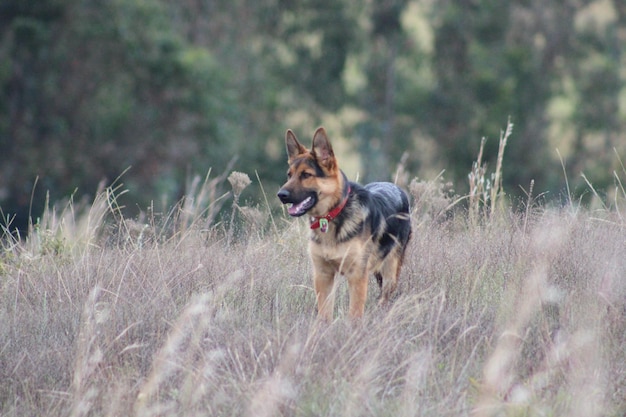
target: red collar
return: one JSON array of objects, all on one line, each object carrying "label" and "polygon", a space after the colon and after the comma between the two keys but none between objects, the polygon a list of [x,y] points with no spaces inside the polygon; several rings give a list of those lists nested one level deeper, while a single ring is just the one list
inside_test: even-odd
[{"label": "red collar", "polygon": [[351,190],[351,186],[348,186],[348,190],[346,196],[340,204],[330,211],[327,215],[320,217],[314,217],[310,227],[312,230],[320,228],[323,233],[327,232],[328,228],[328,223],[336,218],[341,212],[347,203]]}]

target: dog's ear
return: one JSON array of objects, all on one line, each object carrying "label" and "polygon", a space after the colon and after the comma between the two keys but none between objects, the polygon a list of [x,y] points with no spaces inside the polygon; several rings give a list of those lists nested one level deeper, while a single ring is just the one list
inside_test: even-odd
[{"label": "dog's ear", "polygon": [[307,152],[307,150],[304,146],[299,143],[294,133],[289,129],[288,129],[285,136],[285,140],[289,163],[299,155]]},{"label": "dog's ear", "polygon": [[333,169],[336,164],[333,150],[324,128],[320,126],[316,131],[313,138],[312,153],[317,161],[320,165],[329,169]]}]

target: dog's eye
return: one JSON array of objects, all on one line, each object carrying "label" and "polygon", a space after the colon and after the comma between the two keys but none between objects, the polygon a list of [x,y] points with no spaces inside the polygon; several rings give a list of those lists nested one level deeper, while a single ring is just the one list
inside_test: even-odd
[{"label": "dog's eye", "polygon": [[313,175],[308,172],[303,172],[300,174],[300,178],[302,179],[306,179],[311,177]]}]

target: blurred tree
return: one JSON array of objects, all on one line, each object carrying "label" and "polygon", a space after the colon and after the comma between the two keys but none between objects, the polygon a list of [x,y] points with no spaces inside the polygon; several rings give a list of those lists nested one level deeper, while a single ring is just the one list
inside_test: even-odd
[{"label": "blurred tree", "polygon": [[[429,119],[421,119],[440,143],[440,149],[458,181],[463,179],[476,156],[482,135],[487,137],[487,159],[493,161],[497,153],[497,137],[510,115],[515,126],[514,135],[508,146],[505,184],[526,185],[534,178],[540,180],[547,156],[545,110],[550,94],[550,88],[555,76],[555,63],[559,55],[567,53],[573,16],[569,7],[561,2],[542,2],[541,7],[533,2],[519,2],[490,0],[475,2],[460,0],[450,0],[433,10],[435,37],[433,69],[437,82],[426,107],[430,110],[424,115]],[[535,42],[542,42],[544,46],[538,47]]]},{"label": "blurred tree", "polygon": [[56,35],[55,23],[63,18],[64,6],[57,2],[42,2],[32,3],[16,1],[4,2],[0,5],[0,83],[2,95],[0,102],[0,146],[3,151],[3,162],[0,168],[0,202],[5,212],[14,212],[28,207],[30,193],[40,159],[33,151],[38,143],[38,138],[54,127],[52,121],[41,122],[41,118],[52,119],[47,112],[47,101],[42,93],[50,87],[45,78],[40,76],[51,63],[49,57],[49,44]]},{"label": "blurred tree", "polygon": [[[578,175],[582,172],[593,179],[595,188],[605,189],[611,185],[614,179],[610,167],[619,168],[615,160],[613,149],[617,149],[623,156],[626,149],[623,133],[626,127],[626,119],[623,107],[620,113],[620,97],[626,84],[626,75],[623,70],[626,56],[626,22],[624,13],[626,9],[622,1],[604,2],[604,9],[598,9],[598,3],[588,2],[589,6],[584,13],[580,13],[576,22],[577,35],[572,44],[572,54],[568,56],[564,68],[560,93],[568,95],[573,104],[567,119],[572,128],[574,138],[569,160],[569,173],[577,181],[579,186],[586,187]],[[615,13],[610,13],[613,5]]]},{"label": "blurred tree", "polygon": [[[5,3],[1,53],[3,65],[0,80],[5,97],[0,125],[0,143],[9,162],[1,167],[0,201],[5,211],[17,213],[24,219],[35,177],[40,176],[39,194],[49,190],[54,200],[68,194],[78,187],[81,194],[95,191],[98,183],[105,178],[111,181],[129,166],[134,167],[125,182],[135,192],[134,199],[143,206],[162,195],[173,197],[180,193],[189,168],[198,169],[206,163],[208,152],[229,155],[232,144],[219,128],[235,117],[225,84],[229,75],[216,64],[210,52],[190,45],[172,29],[168,10],[163,3],[126,0],[86,2],[50,0],[32,3],[18,1]],[[217,169],[228,161],[223,158],[214,160]],[[44,200],[35,196],[35,213]]]},{"label": "blurred tree", "polygon": [[289,1],[281,0],[274,11],[276,18],[268,45],[272,52],[273,67],[287,88],[295,88],[294,92],[311,100],[318,106],[328,110],[336,110],[344,104],[345,98],[342,82],[342,76],[349,51],[353,45],[357,27],[355,17],[347,6],[349,1],[324,0],[320,1],[306,0]]},{"label": "blurred tree", "polygon": [[320,1],[305,0],[285,1],[218,0],[210,2],[188,0],[183,10],[187,35],[191,41],[212,51],[223,67],[227,68],[233,85],[232,98],[237,104],[239,122],[237,135],[233,136],[235,151],[239,157],[238,169],[257,171],[266,188],[271,190],[284,180],[284,129],[299,127],[290,124],[290,116],[302,111],[312,125],[319,123],[321,114],[326,111],[335,111],[345,104],[342,77],[348,53],[353,46],[357,29],[354,13],[349,1],[324,0]]},{"label": "blurred tree", "polygon": [[[570,175],[578,179],[583,160],[603,170],[605,179],[610,178],[610,170],[605,169],[607,150],[616,144],[622,130],[618,99],[623,87],[624,22],[610,17],[613,12],[610,2],[597,1],[559,0],[504,1],[486,0],[474,2],[463,0],[449,0],[432,4],[431,13],[435,39],[432,59],[433,73],[436,80],[427,103],[422,103],[422,108],[427,109],[416,118],[437,141],[444,160],[448,161],[457,181],[461,181],[475,157],[481,136],[487,136],[487,159],[493,161],[497,152],[498,132],[509,115],[516,126],[506,152],[505,188],[514,194],[519,184],[526,187],[533,178],[541,190],[556,190],[563,181],[558,169],[549,169],[555,150],[548,147],[549,129],[554,122],[548,110],[555,97],[566,93],[574,110],[564,122],[570,125],[575,137]],[[598,164],[598,159],[590,157],[593,146],[590,141],[599,131],[604,138],[604,163]],[[594,12],[610,22],[599,28],[597,24],[585,25],[579,22],[591,19]],[[620,2],[614,2],[616,10],[623,9]],[[568,146],[560,139],[555,146]]]},{"label": "blurred tree", "polygon": [[[111,181],[132,164],[123,181],[130,190],[128,205],[144,208],[152,200],[175,201],[182,193],[187,175],[223,171],[234,157],[238,157],[236,169],[261,176],[268,191],[284,177],[283,131],[287,127],[309,127],[331,119],[354,141],[364,162],[363,180],[387,178],[405,151],[410,153],[408,170],[418,175],[421,163],[434,158],[462,191],[482,136],[488,137],[485,160],[494,161],[499,133],[510,115],[516,127],[505,154],[504,189],[511,193],[535,178],[537,190],[557,189],[563,181],[557,161],[555,168],[553,147],[564,146],[570,176],[577,177],[581,169],[608,184],[611,171],[606,169],[613,146],[623,152],[626,115],[623,102],[626,37],[626,8],[620,0],[442,0],[389,0],[362,2],[355,0],[182,0],[178,2],[131,0],[42,0],[35,2],[7,0],[0,3],[0,145],[5,157],[0,168],[0,205],[6,213],[27,215],[34,178],[39,175],[34,214],[48,189],[53,200],[79,189],[79,194],[92,192],[103,178]],[[409,27],[418,19],[422,28]],[[432,152],[422,151],[425,142]]]},{"label": "blurred tree", "polygon": [[366,86],[359,94],[357,104],[366,112],[366,118],[355,128],[361,152],[368,163],[364,168],[363,176],[365,181],[387,179],[393,168],[393,163],[399,161],[404,149],[408,149],[409,138],[397,129],[396,121],[397,109],[397,90],[404,87],[398,87],[398,71],[396,67],[398,56],[402,51],[405,38],[401,22],[401,17],[407,4],[406,0],[387,0],[379,2],[374,2],[368,10],[370,25],[367,35],[365,64]]}]

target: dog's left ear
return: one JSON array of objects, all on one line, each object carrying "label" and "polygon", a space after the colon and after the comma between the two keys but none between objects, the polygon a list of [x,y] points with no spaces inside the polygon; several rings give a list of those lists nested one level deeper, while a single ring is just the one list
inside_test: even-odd
[{"label": "dog's left ear", "polygon": [[324,128],[320,126],[316,131],[313,138],[312,151],[313,155],[320,165],[329,169],[334,168],[336,163],[333,150]]},{"label": "dog's left ear", "polygon": [[294,133],[289,129],[288,129],[285,136],[285,140],[288,157],[288,162],[290,163],[298,156],[307,152],[306,148],[299,143]]}]

